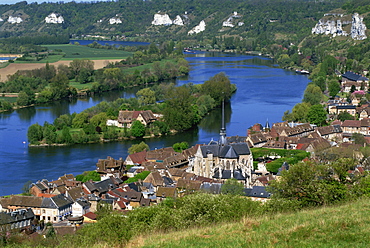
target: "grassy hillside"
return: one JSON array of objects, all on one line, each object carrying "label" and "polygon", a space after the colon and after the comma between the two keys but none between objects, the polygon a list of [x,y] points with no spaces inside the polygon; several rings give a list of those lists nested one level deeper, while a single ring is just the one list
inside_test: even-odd
[{"label": "grassy hillside", "polygon": [[209,227],[205,228],[197,228],[163,234],[155,234],[148,236],[138,238],[129,243],[128,247],[199,247],[369,247],[368,241],[370,238],[370,217],[368,213],[370,209],[370,200],[367,198],[338,206],[326,207],[287,214],[278,214],[273,216],[251,219],[244,219],[236,223],[226,223],[215,226],[210,223]]}]

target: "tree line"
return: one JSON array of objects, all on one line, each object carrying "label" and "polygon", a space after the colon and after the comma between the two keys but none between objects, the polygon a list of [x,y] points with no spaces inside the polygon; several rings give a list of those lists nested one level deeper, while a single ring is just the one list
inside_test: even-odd
[{"label": "tree line", "polygon": [[[45,122],[42,126],[37,123],[30,126],[28,130],[28,139],[31,144],[67,144],[97,142],[105,140],[117,140],[127,138],[140,138],[144,136],[155,136],[168,134],[172,131],[181,131],[189,129],[199,122],[204,115],[214,108],[220,105],[223,100],[228,101],[231,97],[232,93],[236,90],[236,86],[232,84],[225,74],[219,73],[212,77],[201,85],[188,84],[178,87],[173,84],[161,84],[155,85],[150,88],[144,88],[138,91],[135,98],[124,99],[120,98],[112,102],[102,102],[80,113],[74,113],[71,115],[62,115],[54,120],[53,124]],[[155,122],[146,127],[139,121],[134,121],[130,129],[126,127],[120,128],[113,126],[107,126],[107,119],[117,120],[118,116],[120,110],[151,110],[155,113],[163,114],[163,119]]]}]

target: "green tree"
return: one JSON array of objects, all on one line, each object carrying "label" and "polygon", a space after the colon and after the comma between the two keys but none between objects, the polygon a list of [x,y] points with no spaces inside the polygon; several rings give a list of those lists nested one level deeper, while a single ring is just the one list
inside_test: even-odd
[{"label": "green tree", "polygon": [[144,142],[143,141],[138,144],[133,144],[128,150],[129,154],[131,154],[143,151],[145,150],[148,151],[150,150],[148,145]]},{"label": "green tree", "polygon": [[304,95],[303,102],[310,103],[311,105],[315,105],[320,103],[322,99],[323,96],[320,87],[314,84],[309,84],[305,90]]},{"label": "green tree", "polygon": [[43,137],[43,130],[42,126],[37,123],[31,125],[28,129],[27,135],[29,143],[33,144],[38,142],[42,141]]},{"label": "green tree", "polygon": [[66,97],[70,94],[69,85],[69,81],[68,77],[64,74],[60,73],[59,72],[56,76],[51,79],[50,87],[51,91],[53,94],[53,98],[56,99],[61,99]]},{"label": "green tree", "polygon": [[351,137],[355,144],[358,144],[363,146],[363,145],[367,143],[365,138],[363,134],[357,133],[352,134],[352,137]]},{"label": "green tree", "polygon": [[133,122],[131,128],[131,132],[132,136],[137,137],[143,137],[145,134],[145,125],[140,122],[140,121],[137,120]]},{"label": "green tree", "polygon": [[350,120],[354,120],[354,118],[351,114],[346,111],[339,113],[337,119],[341,121]]},{"label": "green tree", "polygon": [[65,127],[70,127],[72,124],[72,116],[68,114],[65,114],[60,116],[54,120],[53,124],[57,130],[61,130]]},{"label": "green tree", "polygon": [[149,88],[145,88],[140,90],[136,93],[136,95],[137,97],[140,105],[142,106],[147,105],[154,104],[156,101],[155,92]]},{"label": "green tree", "polygon": [[221,192],[222,194],[237,195],[244,195],[244,187],[237,179],[233,178],[232,179],[228,179],[221,187]]},{"label": "green tree", "polygon": [[72,121],[72,124],[73,128],[84,128],[88,123],[88,119],[89,115],[87,113],[83,112],[76,114]]},{"label": "green tree", "polygon": [[283,172],[281,178],[272,182],[268,190],[273,193],[273,198],[280,198],[288,200],[296,200],[301,203],[302,206],[307,206],[324,205],[337,202],[346,199],[348,196],[348,187],[333,177],[332,170],[329,165],[316,164],[311,162],[305,162],[290,166],[289,170]]},{"label": "green tree", "polygon": [[101,179],[100,174],[96,171],[85,171],[84,173],[76,176],[76,179],[77,181],[86,182],[90,180],[96,181],[100,181]]},{"label": "green tree", "polygon": [[303,102],[295,105],[292,110],[293,120],[297,122],[307,122],[308,118],[308,114],[309,110],[311,107],[310,103],[304,102]]},{"label": "green tree", "polygon": [[340,85],[336,80],[332,80],[330,81],[329,82],[328,87],[329,91],[329,95],[334,98],[341,89]]},{"label": "green tree", "polygon": [[327,117],[327,113],[324,108],[321,104],[316,104],[318,105],[312,105],[307,114],[307,120],[312,124],[314,124],[320,126],[324,125],[326,122]]},{"label": "green tree", "polygon": [[185,130],[190,128],[196,123],[194,122],[196,113],[194,113],[192,106],[193,98],[188,87],[182,86],[180,86],[182,87],[177,87],[170,90],[167,95],[167,101],[165,102],[164,117],[165,121],[170,128],[177,130]]},{"label": "green tree", "polygon": [[95,115],[90,119],[90,123],[95,127],[100,127],[103,131],[106,130],[106,123],[108,119],[108,117],[106,113],[105,112],[101,112],[101,113]]},{"label": "green tree", "polygon": [[201,87],[202,93],[206,95],[208,94],[209,95],[214,99],[216,104],[219,105],[222,103],[222,100],[229,100],[233,91],[232,88],[229,78],[222,72],[221,72],[212,77],[208,80],[203,83]]},{"label": "green tree", "polygon": [[184,150],[188,149],[189,146],[187,142],[180,142],[176,143],[172,146],[175,151],[178,152],[182,152]]}]

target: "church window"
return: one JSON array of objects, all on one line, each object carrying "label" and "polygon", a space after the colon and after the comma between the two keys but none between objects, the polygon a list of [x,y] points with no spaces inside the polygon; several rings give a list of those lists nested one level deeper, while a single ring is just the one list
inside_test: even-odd
[{"label": "church window", "polygon": [[230,162],[228,160],[226,163],[226,170],[230,170]]}]

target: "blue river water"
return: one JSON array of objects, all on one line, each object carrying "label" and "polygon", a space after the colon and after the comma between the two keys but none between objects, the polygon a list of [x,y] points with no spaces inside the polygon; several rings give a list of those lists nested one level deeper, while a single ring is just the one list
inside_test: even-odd
[{"label": "blue river water", "polygon": [[[98,159],[110,156],[116,159],[127,157],[129,147],[140,140],[58,147],[46,147],[42,148],[28,147],[27,140],[27,128],[36,122],[43,125],[45,121],[51,123],[60,115],[74,112],[78,113],[102,101],[112,101],[119,97],[133,97],[138,89],[131,88],[121,92],[112,92],[84,99],[78,99],[66,100],[48,104],[16,110],[11,112],[0,113],[0,195],[4,195],[20,193],[23,185],[28,181],[35,182],[42,179],[54,180],[67,173],[80,174],[85,171],[95,169]],[[237,92],[231,97],[231,103],[226,105],[225,112],[225,121],[228,136],[234,135],[245,136],[248,128],[256,123],[266,124],[267,119],[270,124],[280,121],[284,111],[289,110],[302,99],[304,90],[309,82],[307,76],[278,68],[268,59],[263,57],[235,54],[197,52],[193,54],[187,54],[186,58],[192,67],[189,76],[176,79],[176,85],[191,83],[197,84],[202,83],[219,72],[224,72],[237,87]],[[177,142],[187,141],[191,145],[207,143],[212,139],[218,140],[221,123],[221,109],[215,109],[201,121],[199,125],[192,130],[176,135],[145,140],[151,149],[171,146]]]}]

